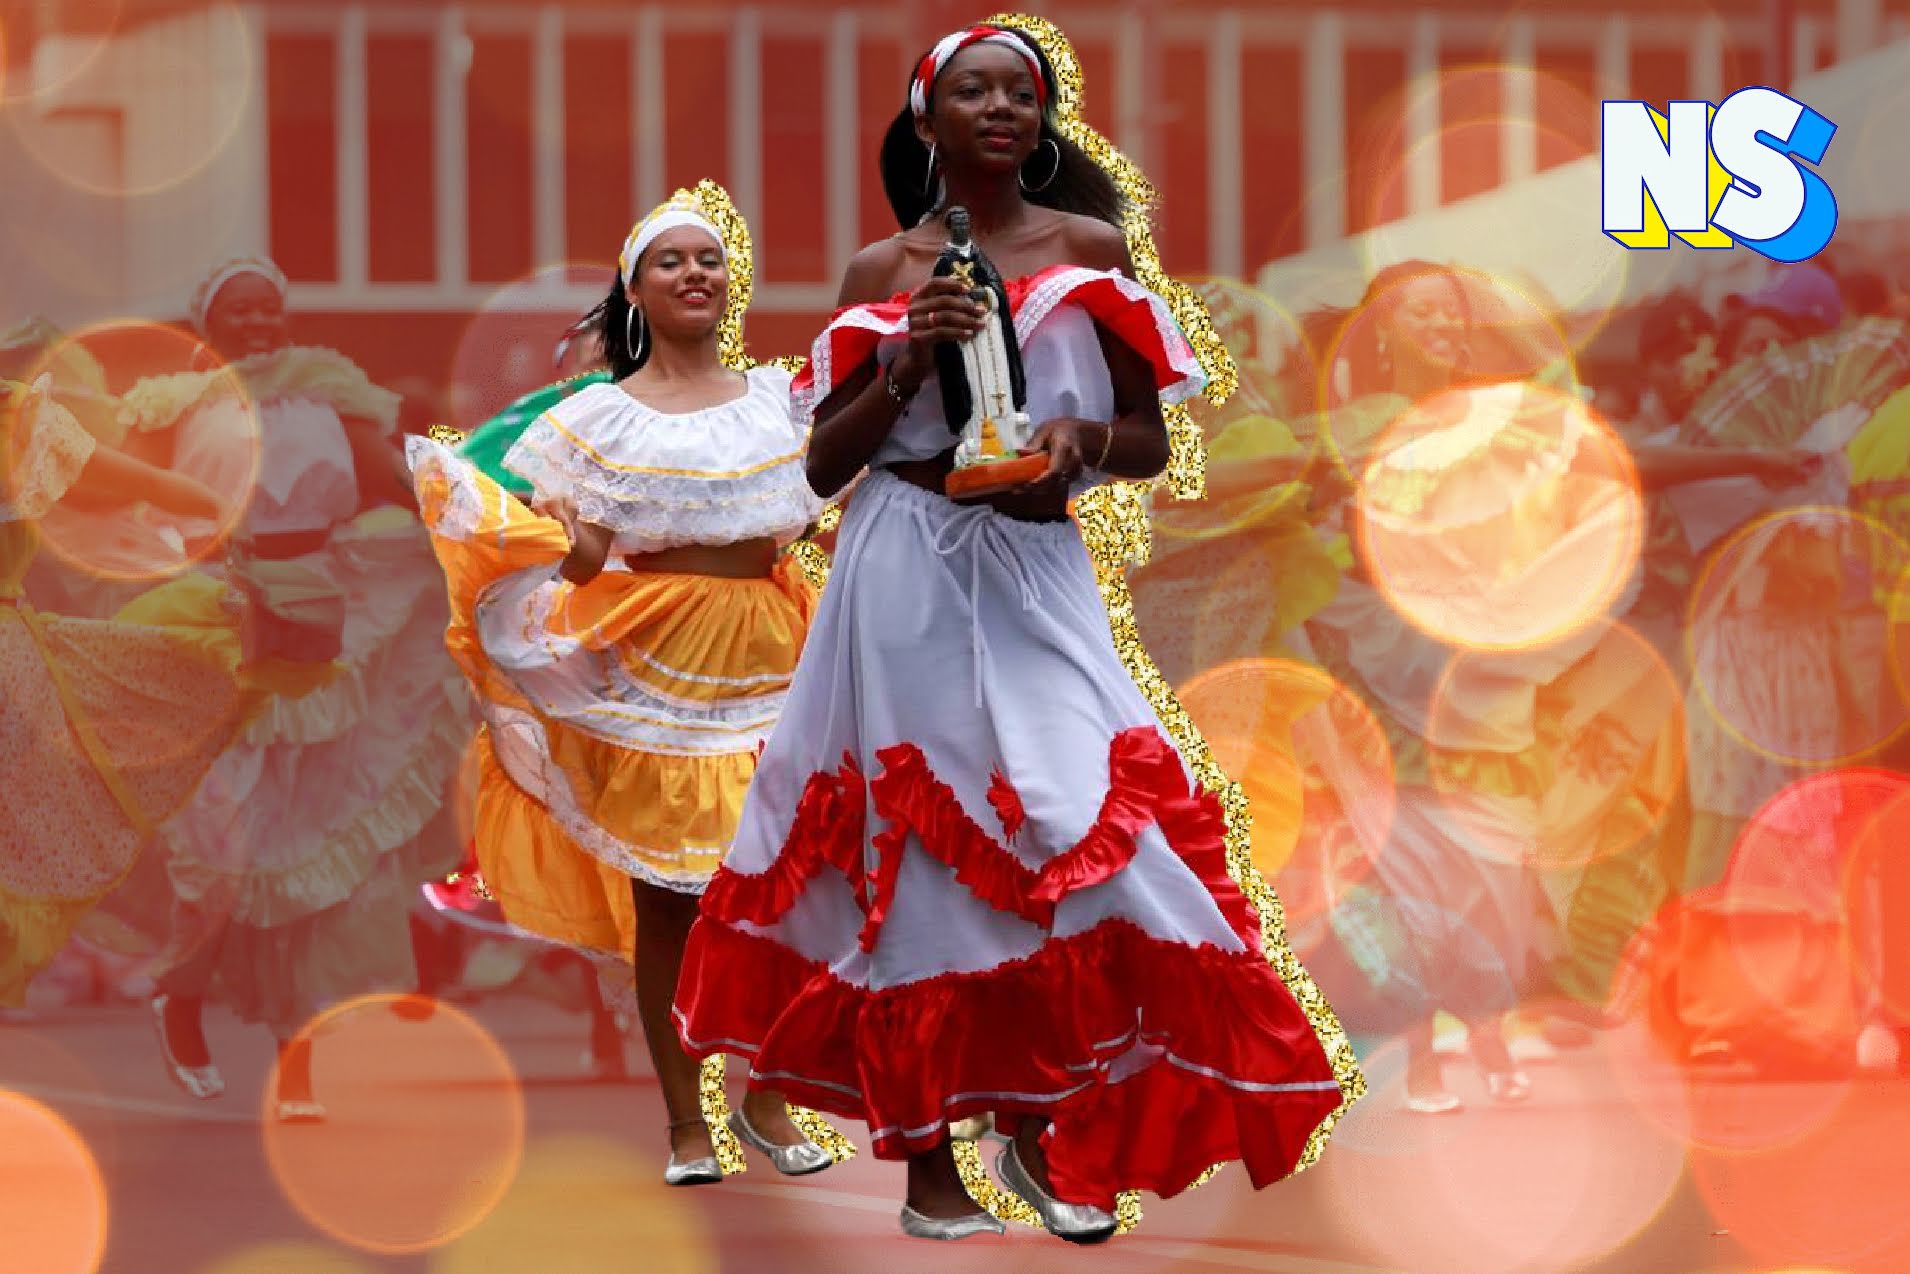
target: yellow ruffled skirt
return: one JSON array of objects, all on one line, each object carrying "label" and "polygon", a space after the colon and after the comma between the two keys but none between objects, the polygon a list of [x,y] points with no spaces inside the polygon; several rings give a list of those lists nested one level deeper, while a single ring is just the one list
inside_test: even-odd
[{"label": "yellow ruffled skirt", "polygon": [[[147,953],[158,947],[160,986],[182,995],[218,994],[245,1019],[294,1030],[327,1006],[359,994],[410,990],[416,982],[407,918],[420,884],[440,877],[459,861],[458,833],[449,799],[475,724],[467,693],[441,642],[448,612],[422,525],[401,510],[380,509],[337,529],[325,549],[300,563],[343,600],[343,651],[339,658],[254,658],[239,673],[250,707],[243,727],[211,766],[192,799],[158,830],[159,857],[103,906],[94,930],[113,946]],[[238,646],[240,617],[221,578],[196,572],[155,589],[125,608],[119,618]]]},{"label": "yellow ruffled skirt", "polygon": [[418,439],[411,453],[423,514],[449,586],[452,615],[446,643],[477,693],[486,726],[477,748],[474,836],[480,872],[512,924],[556,941],[595,951],[629,953],[635,935],[631,878],[681,892],[700,893],[730,847],[759,752],[781,710],[817,601],[794,561],[784,560],[769,578],[743,580],[610,569],[582,588],[555,575],[569,545],[561,524],[533,513],[452,451]]},{"label": "yellow ruffled skirt", "polygon": [[18,1005],[33,977],[47,965],[95,907],[131,873],[157,825],[189,799],[208,768],[241,726],[248,703],[233,679],[236,645],[186,631],[39,614],[20,597],[17,583],[32,545],[0,527],[0,769],[6,777],[0,789],[0,1005]]}]

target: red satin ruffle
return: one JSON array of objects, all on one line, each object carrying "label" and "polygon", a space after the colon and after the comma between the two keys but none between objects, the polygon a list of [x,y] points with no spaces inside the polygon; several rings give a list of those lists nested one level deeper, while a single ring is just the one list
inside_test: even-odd
[{"label": "red satin ruffle", "polygon": [[[885,749],[866,791],[880,821],[873,874],[863,875],[863,783],[852,762],[810,779],[782,855],[758,876],[719,870],[690,938],[677,998],[678,1028],[693,1055],[732,1051],[752,1058],[758,1084],[782,1090],[799,1103],[869,1124],[878,1157],[899,1158],[939,1143],[949,1122],[985,1111],[1052,1118],[1051,1172],[1064,1197],[1105,1206],[1124,1188],[1173,1195],[1215,1163],[1241,1160],[1257,1186],[1290,1173],[1312,1130],[1341,1103],[1330,1065],[1304,1013],[1263,957],[1254,909],[1226,871],[1224,825],[1216,799],[1189,783],[1182,761],[1156,728],[1124,731],[1110,743],[1110,787],[1093,828],[1071,849],[1032,870],[977,825],[913,744]],[[1056,905],[1071,892],[1109,880],[1134,858],[1137,837],[1151,822],[1205,886],[1247,948],[1237,952],[1162,940],[1118,918],[1044,945],[1032,955],[982,972],[943,975],[877,991],[848,982],[771,938],[733,926],[775,924],[825,865],[844,874],[865,914],[856,943],[874,951],[910,834],[977,897],[1004,912],[1050,928]],[[999,774],[988,795],[1005,831],[1017,822],[1020,800]]]},{"label": "red satin ruffle", "polygon": [[677,1005],[678,1030],[691,1054],[736,1053],[752,1060],[752,1084],[777,1090],[801,1105],[868,1124],[876,1157],[897,1160],[939,1144],[949,1123],[992,1110],[1010,1129],[1017,1114],[1052,1120],[1048,1150],[1052,1179],[1063,1198],[1111,1207],[1118,1192],[1135,1188],[1167,1197],[1186,1189],[1212,1164],[1241,1161],[1257,1188],[1290,1174],[1312,1132],[1343,1100],[1305,1015],[1256,948],[1243,953],[1162,941],[1121,920],[1045,945],[1031,957],[979,973],[949,974],[879,991],[853,985],[768,938],[701,919],[691,933]]}]

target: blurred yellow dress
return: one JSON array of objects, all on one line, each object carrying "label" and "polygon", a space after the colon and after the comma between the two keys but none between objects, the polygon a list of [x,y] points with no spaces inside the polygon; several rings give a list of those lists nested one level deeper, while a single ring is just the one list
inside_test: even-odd
[{"label": "blurred yellow dress", "polygon": [[163,874],[142,872],[108,908],[134,931],[166,937],[156,981],[168,994],[197,998],[217,993],[245,1020],[294,1031],[328,1006],[355,995],[413,989],[416,975],[408,918],[423,883],[442,877],[461,857],[452,790],[474,723],[467,693],[441,642],[449,614],[424,528],[409,510],[365,502],[345,421],[368,420],[395,446],[396,396],[373,385],[351,360],[323,348],[291,347],[234,363],[231,372],[149,377],[125,396],[133,428],[173,430],[174,466],[242,504],[244,535],[308,542],[296,557],[197,569],[147,593],[119,612],[125,620],[229,632],[239,625],[230,598],[235,585],[247,591],[251,620],[284,638],[248,651],[245,675],[261,694],[257,707],[188,804],[161,829]]},{"label": "blurred yellow dress", "polygon": [[13,383],[0,384],[0,599],[0,839],[0,1004],[20,1004],[32,977],[47,965],[79,923],[131,870],[154,828],[186,801],[240,724],[246,704],[234,677],[239,648],[234,636],[38,614],[21,595],[21,583],[39,544],[37,522],[71,487],[98,444],[65,409]]},{"label": "blurred yellow dress", "polygon": [[[1282,639],[1331,600],[1346,559],[1344,537],[1326,538],[1316,533],[1308,510],[1315,489],[1301,478],[1308,451],[1282,421],[1253,414],[1231,421],[1208,445],[1208,484],[1221,492],[1197,501],[1170,502],[1159,495],[1151,512],[1152,550],[1148,562],[1128,573],[1138,622],[1152,659],[1170,682],[1179,685],[1201,672],[1237,659],[1291,656]],[[1256,471],[1280,472],[1292,468],[1292,479],[1253,486]]]},{"label": "blurred yellow dress", "polygon": [[636,933],[631,878],[684,893],[701,893],[731,845],[761,746],[776,723],[814,611],[816,596],[787,555],[761,580],[631,570],[622,558],[689,545],[726,545],[765,537],[792,543],[821,510],[803,474],[804,433],[789,420],[789,373],[767,365],[751,370],[743,398],[690,413],[656,413],[616,384],[591,384],[548,410],[515,442],[502,463],[530,483],[539,501],[566,498],[583,520],[614,532],[613,561],[588,585],[573,586],[556,575],[570,545],[563,525],[528,508],[468,461],[438,443],[413,438],[409,449],[421,507],[450,589],[449,649],[475,690],[486,727],[479,740],[475,842],[481,874],[512,925],[587,951],[628,957]]},{"label": "blurred yellow dress", "polygon": [[1897,392],[1878,407],[1847,447],[1851,481],[1850,500],[1856,512],[1876,519],[1897,538],[1890,551],[1900,560],[1910,547],[1910,387]]},{"label": "blurred yellow dress", "polygon": [[[1269,404],[1249,401],[1246,410],[1232,409],[1209,423],[1206,469],[1210,492],[1204,499],[1180,502],[1157,493],[1150,509],[1151,549],[1148,561],[1127,573],[1137,624],[1151,659],[1170,684],[1183,689],[1200,675],[1242,660],[1293,659],[1297,653],[1290,636],[1332,599],[1350,558],[1344,536],[1323,535],[1314,527],[1310,507],[1316,490],[1307,480],[1313,452],[1284,422],[1258,408]],[[1279,702],[1254,702],[1252,732],[1242,773],[1229,775],[1244,784],[1253,810],[1253,857],[1269,871],[1288,860],[1301,834],[1302,800],[1292,734],[1294,724],[1321,703],[1321,696],[1291,677],[1281,677]]]},{"label": "blurred yellow dress", "polygon": [[[54,506],[39,520],[42,545],[24,585],[28,596],[41,608],[71,617],[108,618],[154,582],[178,574],[190,563],[182,542],[165,534],[166,516],[136,497],[104,517],[91,510]],[[0,335],[0,378],[33,379],[43,376],[51,382],[51,394],[99,444],[121,449],[129,429],[118,397],[110,393],[105,368],[82,342],[74,340],[43,319],[34,318]]]}]

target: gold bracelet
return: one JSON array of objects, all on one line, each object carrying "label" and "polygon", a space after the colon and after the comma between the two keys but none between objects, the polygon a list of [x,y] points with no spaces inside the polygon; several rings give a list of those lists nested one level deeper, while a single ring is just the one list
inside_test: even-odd
[{"label": "gold bracelet", "polygon": [[1095,464],[1094,468],[1098,471],[1105,472],[1104,467],[1113,444],[1115,436],[1115,425],[1109,421],[1105,426],[1106,439],[1102,450]]}]

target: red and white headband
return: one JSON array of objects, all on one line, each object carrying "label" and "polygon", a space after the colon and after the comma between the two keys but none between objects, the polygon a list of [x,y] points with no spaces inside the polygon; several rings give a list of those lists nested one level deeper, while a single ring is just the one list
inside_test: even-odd
[{"label": "red and white headband", "polygon": [[920,116],[929,114],[929,98],[936,80],[947,64],[956,54],[972,45],[986,43],[1008,48],[1025,59],[1035,80],[1038,102],[1046,108],[1047,88],[1039,58],[1026,42],[1003,28],[985,25],[979,25],[949,34],[937,43],[918,65],[909,91],[909,103],[914,114]]}]

